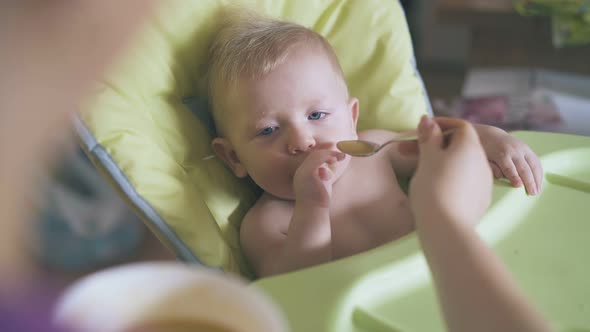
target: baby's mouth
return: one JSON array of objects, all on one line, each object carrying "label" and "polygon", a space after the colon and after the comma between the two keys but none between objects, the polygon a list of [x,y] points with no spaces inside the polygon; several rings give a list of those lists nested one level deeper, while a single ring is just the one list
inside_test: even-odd
[{"label": "baby's mouth", "polygon": [[345,155],[340,159],[329,163],[325,163],[329,170],[334,174],[336,174],[337,170],[341,167],[343,162],[349,157]]},{"label": "baby's mouth", "polygon": [[341,161],[336,161],[329,163],[325,163],[325,167],[329,169],[333,174],[335,174],[340,162]]}]

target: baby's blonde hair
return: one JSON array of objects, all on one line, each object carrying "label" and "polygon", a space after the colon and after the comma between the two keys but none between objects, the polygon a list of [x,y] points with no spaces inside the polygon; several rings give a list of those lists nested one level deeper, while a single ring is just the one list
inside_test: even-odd
[{"label": "baby's blonde hair", "polygon": [[294,48],[300,46],[319,49],[327,55],[335,70],[344,79],[343,73],[334,50],[327,40],[317,32],[298,24],[265,17],[245,9],[229,8],[223,14],[223,19],[209,50],[208,73],[208,96],[212,113],[217,129],[218,134],[220,134],[220,112],[223,108],[221,91],[228,91],[236,86],[240,79],[254,79],[263,77],[283,63]]}]

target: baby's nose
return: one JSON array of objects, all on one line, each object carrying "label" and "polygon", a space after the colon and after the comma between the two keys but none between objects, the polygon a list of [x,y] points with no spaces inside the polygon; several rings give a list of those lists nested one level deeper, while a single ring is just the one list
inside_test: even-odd
[{"label": "baby's nose", "polygon": [[304,131],[293,131],[290,136],[287,146],[288,152],[291,154],[297,154],[305,152],[315,147],[316,143],[315,139],[311,133]]}]

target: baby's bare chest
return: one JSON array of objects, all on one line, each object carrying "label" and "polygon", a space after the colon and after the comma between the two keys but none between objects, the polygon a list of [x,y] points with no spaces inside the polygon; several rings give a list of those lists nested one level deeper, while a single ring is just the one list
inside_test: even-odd
[{"label": "baby's bare chest", "polygon": [[402,237],[413,230],[413,218],[411,213],[407,196],[401,189],[390,166],[376,163],[365,165],[361,168],[353,169],[355,172],[334,186],[331,209],[332,237],[333,250],[336,257],[343,257],[367,250]]}]

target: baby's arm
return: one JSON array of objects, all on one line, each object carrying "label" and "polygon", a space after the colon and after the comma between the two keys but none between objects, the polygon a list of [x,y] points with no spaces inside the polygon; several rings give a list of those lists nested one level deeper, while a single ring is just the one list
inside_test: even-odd
[{"label": "baby's arm", "polygon": [[270,198],[265,194],[251,211],[246,215],[240,230],[240,238],[243,252],[259,277],[263,277],[286,272],[330,261],[332,257],[331,244],[331,233],[329,215],[329,209],[320,207],[308,206],[304,203],[296,204],[294,210],[289,202]]},{"label": "baby's arm", "polygon": [[539,193],[541,189],[543,177],[543,170],[538,157],[525,143],[501,129],[496,127],[476,124],[474,127],[477,132],[493,172],[495,178],[507,178],[513,186],[519,187],[523,184],[528,194],[534,195]]},{"label": "baby's arm", "polygon": [[[538,157],[525,143],[501,129],[493,126],[475,124],[474,127],[478,135],[492,169],[494,177],[499,178],[506,177],[514,187],[518,187],[524,184],[527,193],[534,195],[540,192],[543,179],[543,169]],[[392,143],[386,150],[397,175],[404,177],[411,177],[417,166],[418,145],[414,142]],[[384,142],[399,135],[395,133],[382,130],[371,130],[362,133],[367,136],[361,138],[376,142]]]},{"label": "baby's arm", "polygon": [[332,177],[329,165],[343,158],[342,153],[326,150],[319,150],[310,154],[298,169],[294,177],[295,202],[282,200],[265,193],[256,205],[247,215],[242,225],[240,236],[243,250],[259,277],[287,272],[332,260],[331,229],[329,212],[332,181]]}]

